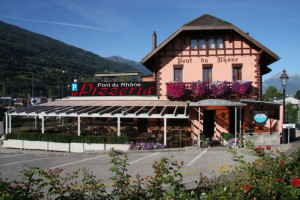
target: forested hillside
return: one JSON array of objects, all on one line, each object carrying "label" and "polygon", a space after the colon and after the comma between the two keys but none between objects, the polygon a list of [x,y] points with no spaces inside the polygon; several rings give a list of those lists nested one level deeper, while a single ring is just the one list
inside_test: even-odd
[{"label": "forested hillside", "polygon": [[114,62],[101,57],[100,56],[64,43],[39,34],[34,33],[0,21],[0,96],[25,97],[32,92],[32,77],[34,84],[34,96],[60,97],[63,89],[65,95],[67,92],[67,85],[75,78],[80,80],[84,79],[87,80],[92,78],[96,72],[120,72],[135,71],[137,70],[125,64]]}]

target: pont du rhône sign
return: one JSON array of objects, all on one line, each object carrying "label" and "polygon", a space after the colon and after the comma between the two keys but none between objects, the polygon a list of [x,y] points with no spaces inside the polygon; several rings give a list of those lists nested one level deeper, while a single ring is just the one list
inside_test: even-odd
[{"label": "pont du rh\u00f4ne sign", "polygon": [[154,82],[93,82],[91,83],[72,83],[71,86],[71,96],[146,96],[157,95],[156,92],[156,83]]}]

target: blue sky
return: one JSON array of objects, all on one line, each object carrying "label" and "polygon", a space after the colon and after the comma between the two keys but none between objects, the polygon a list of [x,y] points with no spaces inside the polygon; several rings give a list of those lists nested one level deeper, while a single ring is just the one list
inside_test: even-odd
[{"label": "blue sky", "polygon": [[145,56],[152,50],[152,32],[156,31],[158,39],[158,45],[184,24],[206,13],[220,18],[233,24],[245,32],[249,32],[252,37],[278,55],[281,59],[277,62],[269,66],[273,71],[264,77],[264,79],[280,72],[285,68],[289,74],[300,73],[298,70],[300,66],[299,62],[300,56],[299,52],[300,40],[300,0],[294,0],[174,0],[52,0],[0,0],[0,20],[37,33],[42,34],[105,57],[116,55],[139,62]]}]

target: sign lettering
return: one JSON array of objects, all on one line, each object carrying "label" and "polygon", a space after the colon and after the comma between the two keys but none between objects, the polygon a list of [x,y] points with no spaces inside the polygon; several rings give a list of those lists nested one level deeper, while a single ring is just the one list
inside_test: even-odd
[{"label": "sign lettering", "polygon": [[100,82],[96,83],[72,83],[71,88],[70,95],[73,96],[142,96],[157,95],[156,84],[155,82],[103,82],[104,83]]}]

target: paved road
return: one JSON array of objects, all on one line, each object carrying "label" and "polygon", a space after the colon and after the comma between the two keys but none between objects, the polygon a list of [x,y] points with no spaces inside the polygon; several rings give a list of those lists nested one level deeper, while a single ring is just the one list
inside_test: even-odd
[{"label": "paved road", "polygon": [[[22,179],[19,172],[27,168],[27,166],[33,166],[38,167],[41,169],[48,169],[63,168],[63,174],[85,167],[92,171],[95,176],[100,179],[109,187],[112,183],[109,178],[113,175],[108,169],[112,166],[107,152],[83,154],[67,153],[61,153],[37,151],[21,151],[2,149],[0,147],[0,167],[1,177],[11,179]],[[183,180],[187,185],[187,187],[194,187],[194,180],[198,180],[200,171],[206,176],[210,176],[211,172],[214,171],[218,172],[220,168],[224,165],[228,167],[235,164],[232,160],[232,155],[227,152],[227,148],[222,147],[216,148],[200,149],[190,148],[192,149],[161,151],[130,152],[121,153],[120,156],[127,155],[129,164],[128,172],[134,180],[137,174],[143,177],[154,175],[152,167],[153,160],[159,161],[163,157],[170,158],[170,159],[184,162],[184,167],[180,170],[183,175]],[[244,155],[246,161],[252,161],[256,158],[250,154],[248,150],[243,149],[239,149],[239,154]],[[290,146],[280,146],[281,150],[289,150],[294,147]]]}]

